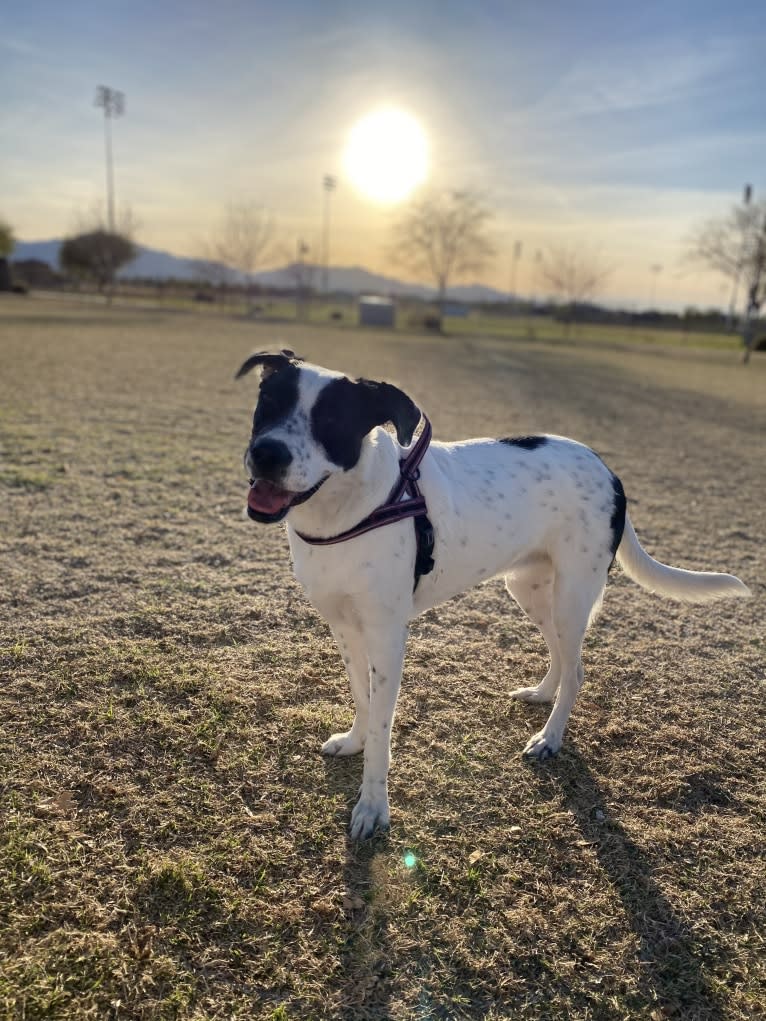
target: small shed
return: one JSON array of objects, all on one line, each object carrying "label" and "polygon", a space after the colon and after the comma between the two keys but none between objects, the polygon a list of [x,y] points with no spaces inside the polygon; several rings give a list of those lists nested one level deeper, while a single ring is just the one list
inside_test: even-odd
[{"label": "small shed", "polygon": [[468,306],[457,302],[447,302],[443,308],[443,314],[445,317],[460,318],[465,318],[469,316],[470,310]]},{"label": "small shed", "polygon": [[395,302],[391,299],[377,296],[365,295],[358,299],[359,325],[393,328],[395,324]]}]

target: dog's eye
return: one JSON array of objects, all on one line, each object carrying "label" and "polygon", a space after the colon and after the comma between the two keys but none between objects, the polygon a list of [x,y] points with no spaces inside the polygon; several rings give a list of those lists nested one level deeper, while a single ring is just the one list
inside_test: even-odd
[{"label": "dog's eye", "polygon": [[255,411],[256,417],[260,417],[273,415],[278,412],[279,408],[278,402],[272,397],[268,395],[263,395],[259,400]]},{"label": "dog's eye", "polygon": [[254,428],[258,429],[262,428],[264,424],[279,417],[280,409],[279,402],[269,395],[262,395],[259,400],[254,413],[253,424]]}]

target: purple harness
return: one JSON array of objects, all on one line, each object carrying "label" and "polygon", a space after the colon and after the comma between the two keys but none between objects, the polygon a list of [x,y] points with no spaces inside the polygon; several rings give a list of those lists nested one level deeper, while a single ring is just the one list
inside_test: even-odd
[{"label": "purple harness", "polygon": [[[413,517],[416,532],[417,552],[415,567],[415,589],[421,576],[430,572],[434,566],[433,554],[434,542],[433,526],[428,518],[426,501],[417,484],[420,477],[419,466],[431,440],[432,430],[430,422],[424,414],[421,435],[407,457],[399,461],[400,477],[385,502],[355,526],[337,535],[329,537],[312,537],[296,531],[299,538],[308,544],[323,546],[333,545],[349,540],[386,525]],[[401,499],[406,492],[408,499]]]}]

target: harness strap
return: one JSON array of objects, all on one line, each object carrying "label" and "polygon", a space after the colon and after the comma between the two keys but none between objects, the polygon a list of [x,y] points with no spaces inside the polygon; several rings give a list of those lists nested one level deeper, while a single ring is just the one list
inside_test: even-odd
[{"label": "harness strap", "polygon": [[[295,531],[301,540],[312,545],[327,546],[341,543],[388,524],[413,517],[416,531],[417,551],[415,570],[415,589],[421,576],[430,572],[435,564],[433,559],[434,535],[433,528],[428,518],[426,501],[417,484],[420,476],[419,466],[430,443],[432,432],[430,421],[424,414],[421,435],[407,457],[399,461],[400,476],[385,502],[355,526],[335,536],[327,537],[314,537]],[[402,500],[406,491],[409,498]]]}]

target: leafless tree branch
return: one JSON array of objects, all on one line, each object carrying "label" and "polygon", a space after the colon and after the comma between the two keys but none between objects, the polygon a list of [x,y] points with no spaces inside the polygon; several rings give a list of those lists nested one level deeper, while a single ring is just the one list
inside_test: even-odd
[{"label": "leafless tree branch", "polygon": [[436,285],[439,306],[443,308],[449,284],[456,276],[480,271],[496,251],[487,234],[493,216],[481,197],[469,191],[454,191],[439,195],[429,195],[413,203],[394,227],[390,252],[391,258],[418,273],[425,272],[433,279]]},{"label": "leafless tree branch", "polygon": [[763,238],[766,225],[766,199],[759,202],[741,203],[732,207],[726,216],[709,220],[697,227],[688,240],[686,260],[719,273],[736,283],[741,280],[744,284],[745,294],[750,297],[752,289],[756,289],[756,300],[760,302],[766,295],[766,276],[763,272]]},{"label": "leafless tree branch", "polygon": [[552,245],[543,251],[538,270],[541,281],[562,303],[571,306],[593,299],[600,290],[613,271],[613,267],[605,264],[600,255],[580,245]]},{"label": "leafless tree branch", "polygon": [[274,223],[271,214],[265,207],[249,201],[230,201],[227,206],[223,222],[213,249],[217,260],[238,271],[250,283],[255,272],[262,266],[270,251],[274,232]]}]

